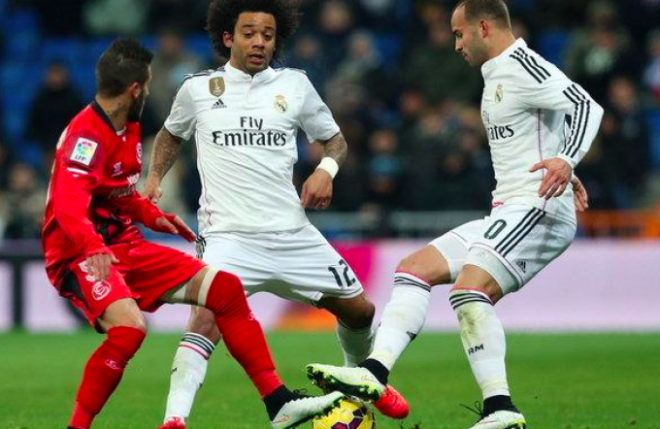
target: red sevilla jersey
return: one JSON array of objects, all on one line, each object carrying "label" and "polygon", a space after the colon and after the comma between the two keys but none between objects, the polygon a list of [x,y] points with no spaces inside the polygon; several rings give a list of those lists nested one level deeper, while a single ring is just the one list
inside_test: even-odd
[{"label": "red sevilla jersey", "polygon": [[46,262],[46,270],[50,281],[58,288],[67,268],[67,264],[79,258],[101,253],[110,253],[107,246],[143,239],[142,235],[133,222],[163,215],[157,207],[137,194],[136,185],[140,176],[142,164],[141,132],[139,122],[128,123],[125,129],[119,132],[115,130],[109,118],[97,103],[93,102],[79,113],[70,123],[59,140],[49,187],[42,239]]}]

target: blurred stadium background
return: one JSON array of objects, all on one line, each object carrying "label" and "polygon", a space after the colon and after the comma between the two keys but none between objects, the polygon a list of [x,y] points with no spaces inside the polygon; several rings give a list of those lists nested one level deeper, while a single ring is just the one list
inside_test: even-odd
[{"label": "blurred stadium background", "polygon": [[[454,2],[434,0],[304,0],[302,27],[286,47],[280,65],[304,68],[332,110],[349,142],[350,156],[335,183],[335,197],[330,211],[309,213],[314,224],[337,243],[380,306],[388,299],[393,268],[404,254],[457,225],[487,213],[493,181],[486,137],[480,120],[479,105],[482,81],[479,71],[470,69],[454,51],[448,15]],[[607,109],[600,134],[578,172],[590,192],[591,211],[580,217],[579,242],[520,294],[503,303],[504,322],[517,329],[660,330],[660,313],[651,306],[660,296],[655,269],[660,256],[660,2],[656,0],[509,0],[516,34],[586,88]],[[48,177],[55,144],[66,122],[94,96],[94,66],[98,57],[115,35],[135,35],[156,52],[152,90],[144,122],[146,150],[168,113],[171,99],[185,74],[220,65],[203,30],[208,0],[0,0],[0,305],[0,331],[23,326],[31,330],[68,330],[81,323],[48,286],[41,264],[39,238]],[[194,226],[199,188],[193,144],[186,144],[184,155],[165,181],[163,208],[180,213]],[[254,300],[268,327],[331,327],[333,323],[320,313],[265,297]],[[296,180],[299,184],[318,164],[321,148],[300,141]],[[454,329],[453,316],[440,293],[429,326]],[[176,331],[182,329],[186,311],[174,311],[155,319],[156,326]]]}]

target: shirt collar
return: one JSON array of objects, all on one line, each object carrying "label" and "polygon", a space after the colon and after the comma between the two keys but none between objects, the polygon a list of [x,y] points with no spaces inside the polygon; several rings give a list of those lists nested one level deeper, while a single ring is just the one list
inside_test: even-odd
[{"label": "shirt collar", "polygon": [[91,104],[91,108],[104,123],[114,132],[116,132],[116,130],[112,122],[103,109],[97,102],[96,100],[93,100]]},{"label": "shirt collar", "polygon": [[253,76],[247,73],[232,66],[229,61],[224,65],[224,69],[228,77],[242,81],[263,80],[267,80],[274,74],[274,70],[270,66],[264,70],[258,73]]},{"label": "shirt collar", "polygon": [[492,73],[498,65],[517,49],[523,47],[527,47],[526,43],[522,38],[518,38],[514,43],[497,56],[485,62],[481,67],[482,75],[486,78],[488,74]]}]

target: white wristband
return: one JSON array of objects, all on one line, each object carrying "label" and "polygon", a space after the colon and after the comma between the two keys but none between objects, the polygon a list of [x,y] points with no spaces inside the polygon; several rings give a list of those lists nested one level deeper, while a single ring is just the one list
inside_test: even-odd
[{"label": "white wristband", "polygon": [[334,179],[339,170],[339,166],[337,162],[332,158],[330,157],[324,157],[321,161],[317,167],[317,169],[322,169],[329,173],[332,178]]}]

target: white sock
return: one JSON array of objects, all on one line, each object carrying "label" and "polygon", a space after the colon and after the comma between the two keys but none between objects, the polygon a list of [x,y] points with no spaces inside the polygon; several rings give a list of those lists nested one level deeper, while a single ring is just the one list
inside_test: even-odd
[{"label": "white sock", "polygon": [[459,289],[451,292],[449,300],[457,315],[461,330],[461,339],[473,373],[485,399],[493,396],[500,395],[510,396],[505,367],[506,344],[504,331],[501,323],[489,298],[484,294],[479,292]]},{"label": "white sock", "polygon": [[202,385],[205,377],[209,359],[215,347],[213,343],[202,335],[194,333],[185,333],[175,355],[172,367],[170,387],[166,409],[165,422],[174,417],[186,419],[189,415],[197,392]]},{"label": "white sock", "polygon": [[347,326],[338,320],[336,331],[337,336],[344,355],[344,366],[353,367],[367,358],[372,350],[374,336],[373,335],[373,330],[371,325],[363,328],[354,329]]},{"label": "white sock", "polygon": [[369,358],[378,360],[390,371],[409,344],[419,333],[424,325],[430,300],[431,286],[421,279],[413,275],[405,273],[396,273],[392,295],[384,310],[379,327],[376,334],[373,350]]}]

